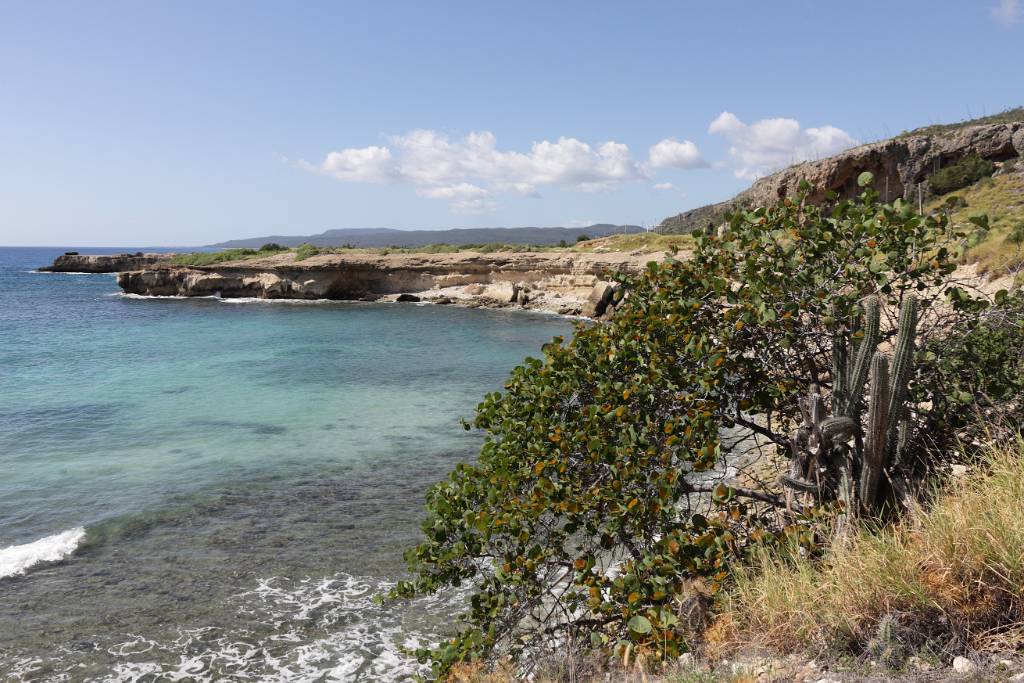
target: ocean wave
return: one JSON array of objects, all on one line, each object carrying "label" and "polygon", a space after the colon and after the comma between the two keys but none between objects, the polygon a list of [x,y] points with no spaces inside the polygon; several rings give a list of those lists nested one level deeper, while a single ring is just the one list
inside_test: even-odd
[{"label": "ocean wave", "polygon": [[0,550],[0,578],[23,574],[34,565],[45,562],[54,562],[64,559],[73,553],[85,537],[86,533],[85,528],[77,527],[32,542],[20,545],[12,545]]},{"label": "ocean wave", "polygon": [[116,277],[119,273],[115,272],[90,272],[68,271],[51,271],[29,270],[23,272],[30,274],[59,275],[86,276],[102,275],[105,276],[112,276]]}]

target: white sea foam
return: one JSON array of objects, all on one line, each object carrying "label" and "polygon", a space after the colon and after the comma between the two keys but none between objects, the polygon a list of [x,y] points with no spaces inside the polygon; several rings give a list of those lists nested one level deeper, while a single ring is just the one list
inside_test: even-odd
[{"label": "white sea foam", "polygon": [[220,297],[214,296],[193,296],[171,295],[144,295],[132,293],[115,292],[106,295],[109,296],[135,300],[176,300],[199,299],[217,299]]},{"label": "white sea foam", "polygon": [[[341,574],[326,578],[297,580],[275,577],[262,580],[252,589],[235,596],[236,606],[248,627],[227,629],[212,627],[179,630],[176,639],[159,642],[137,634],[127,634],[125,640],[105,651],[117,659],[109,675],[98,680],[121,683],[155,679],[209,681],[229,679],[263,682],[348,681],[407,681],[426,670],[403,650],[438,642],[444,620],[433,617],[424,622],[409,618],[404,604],[381,606],[374,601],[374,596],[394,585],[385,580]],[[464,597],[460,591],[426,599],[420,606],[421,614],[452,614]],[[74,653],[65,652],[66,664],[73,666]]]},{"label": "white sea foam", "polygon": [[29,270],[23,272],[30,274],[59,275],[84,276],[92,276],[99,275],[116,277],[119,273],[115,272],[89,272],[67,271],[51,271]]},{"label": "white sea foam", "polygon": [[0,550],[0,578],[23,574],[31,567],[39,563],[59,561],[72,554],[84,538],[86,533],[84,528],[78,527],[28,543],[20,545],[12,545]]},{"label": "white sea foam", "polygon": [[278,304],[301,305],[336,305],[340,303],[360,303],[356,302],[322,298],[316,299],[282,298],[240,297],[228,297],[230,298],[218,297],[222,303],[235,304]]}]

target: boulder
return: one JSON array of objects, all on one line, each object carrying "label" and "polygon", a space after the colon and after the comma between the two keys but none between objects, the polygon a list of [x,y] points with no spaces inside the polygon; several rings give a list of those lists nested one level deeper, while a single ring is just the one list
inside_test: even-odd
[{"label": "boulder", "polygon": [[971,674],[978,670],[978,666],[971,660],[962,656],[956,656],[952,663],[952,667],[955,672],[962,674]]},{"label": "boulder", "polygon": [[396,298],[396,302],[421,302],[421,297],[412,294],[403,293]]},{"label": "boulder", "polygon": [[483,291],[483,295],[491,299],[504,303],[515,303],[519,290],[518,286],[511,282],[503,281],[492,283],[487,285]]},{"label": "boulder", "polygon": [[611,283],[600,281],[595,284],[582,308],[582,315],[588,317],[595,318],[603,314],[614,294],[614,289]]},{"label": "boulder", "polygon": [[475,283],[466,286],[463,291],[468,295],[475,296],[482,295],[485,289],[484,285],[479,283]]},{"label": "boulder", "polygon": [[454,303],[452,299],[448,297],[441,297],[434,300],[433,299],[433,303],[440,305],[450,305]]}]

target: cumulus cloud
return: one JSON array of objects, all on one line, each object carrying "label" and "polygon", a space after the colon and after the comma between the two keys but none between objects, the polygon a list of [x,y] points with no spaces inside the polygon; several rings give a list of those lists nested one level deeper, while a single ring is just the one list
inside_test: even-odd
[{"label": "cumulus cloud", "polygon": [[328,153],[323,162],[316,166],[304,161],[299,162],[302,167],[345,181],[384,182],[395,177],[396,167],[390,150],[386,147],[371,146],[363,148],[351,148]]},{"label": "cumulus cloud", "polygon": [[639,163],[633,160],[627,145],[611,141],[592,145],[570,137],[534,143],[528,152],[498,149],[495,135],[488,131],[473,132],[458,140],[436,131],[420,129],[389,138],[388,145],[346,149],[330,152],[320,164],[300,162],[301,168],[349,182],[404,183],[416,186],[418,196],[448,200],[453,211],[465,213],[491,210],[497,206],[493,198],[497,194],[537,196],[539,186],[559,187],[586,192],[609,190],[621,183],[649,177],[649,172]]},{"label": "cumulus cloud", "polygon": [[1001,0],[998,4],[990,9],[994,18],[1006,27],[1015,24],[1019,19],[1021,12],[1021,7],[1020,0]]},{"label": "cumulus cloud", "polygon": [[802,128],[799,122],[790,118],[763,119],[748,125],[728,111],[724,111],[709,125],[709,133],[721,135],[730,142],[729,154],[736,177],[753,180],[793,163],[829,156],[857,144],[856,140],[845,131],[829,125],[813,128]]},{"label": "cumulus cloud", "polygon": [[696,144],[687,139],[682,142],[669,138],[662,140],[650,147],[648,164],[655,168],[667,168],[690,169],[708,167],[707,163],[703,158]]},{"label": "cumulus cloud", "polygon": [[669,182],[658,183],[653,185],[653,189],[661,191],[665,191],[674,189],[673,183]]}]

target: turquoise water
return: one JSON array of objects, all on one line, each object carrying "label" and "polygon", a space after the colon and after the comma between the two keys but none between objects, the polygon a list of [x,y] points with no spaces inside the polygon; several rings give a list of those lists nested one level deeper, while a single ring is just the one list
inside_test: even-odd
[{"label": "turquoise water", "polygon": [[460,427],[484,393],[498,388],[511,368],[553,336],[570,332],[569,322],[551,316],[404,304],[240,302],[121,297],[112,276],[31,273],[58,255],[59,249],[0,249],[0,603],[0,668],[5,680],[405,680],[416,667],[400,654],[400,645],[437,639],[459,598],[456,594],[406,606],[378,608],[371,595],[402,575],[401,551],[416,540],[425,490],[460,461],[472,460],[481,437]]}]

